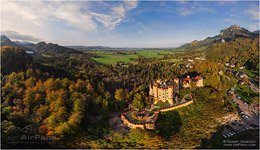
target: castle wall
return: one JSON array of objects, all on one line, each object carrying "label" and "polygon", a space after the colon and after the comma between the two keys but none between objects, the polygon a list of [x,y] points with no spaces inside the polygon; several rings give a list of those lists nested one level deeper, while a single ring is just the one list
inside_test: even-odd
[{"label": "castle wall", "polygon": [[137,124],[130,122],[127,118],[126,116],[125,118],[125,113],[122,113],[121,115],[121,119],[123,122],[125,124],[130,128],[136,129],[134,128],[149,129],[155,129],[155,123],[158,118],[159,111],[161,112],[165,112],[170,111],[183,107],[187,106],[193,103],[193,100],[190,101],[176,106],[169,107],[167,108],[163,108],[156,112],[155,113],[156,116],[153,118],[151,122],[144,123],[142,124]]},{"label": "castle wall", "polygon": [[174,83],[179,84],[179,78],[174,78]]},{"label": "castle wall", "polygon": [[149,86],[149,95],[152,96],[153,96],[153,88],[151,84]]},{"label": "castle wall", "polygon": [[124,114],[121,114],[121,119],[125,125],[126,124],[129,128],[135,129],[137,128],[146,129],[155,129],[155,121],[156,121],[158,117],[158,112],[155,117],[154,122],[149,122],[142,124],[136,124],[131,122],[126,118]]},{"label": "castle wall", "polygon": [[203,79],[201,79],[197,81],[196,84],[197,87],[203,87],[204,86],[203,83]]},{"label": "castle wall", "polygon": [[154,85],[153,86],[153,94],[154,98],[158,98],[158,87]]},{"label": "castle wall", "polygon": [[145,129],[145,126],[142,124],[138,124],[132,123],[126,118],[124,114],[121,114],[121,119],[125,125],[126,124],[129,128],[134,128],[132,129],[138,128]]},{"label": "castle wall", "polygon": [[186,88],[191,88],[191,87],[190,83],[185,83],[187,84],[183,83],[183,87]]}]

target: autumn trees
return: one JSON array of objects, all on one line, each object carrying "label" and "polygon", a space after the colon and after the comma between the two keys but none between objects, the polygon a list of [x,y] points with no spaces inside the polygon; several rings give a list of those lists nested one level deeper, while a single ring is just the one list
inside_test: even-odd
[{"label": "autumn trees", "polygon": [[88,95],[93,93],[93,88],[91,83],[87,80],[83,80],[71,81],[66,78],[62,79],[56,78],[50,78],[45,81],[31,77],[26,79],[25,74],[19,73],[13,73],[4,77],[2,83],[2,97],[4,100],[2,104],[2,111],[3,117],[1,118],[7,121],[5,122],[11,122],[14,126],[23,127],[29,124],[40,124],[41,128],[44,129],[47,135],[53,135],[59,137],[64,137],[66,134],[73,133],[77,130],[87,109],[88,99]]},{"label": "autumn trees", "polygon": [[241,66],[245,66],[250,69],[260,70],[259,69],[259,57],[258,59],[259,53],[259,40],[257,39],[252,40],[254,39],[237,38],[236,40],[228,42],[229,43],[216,43],[211,46],[207,48],[206,55],[206,56],[209,60],[218,62],[223,63],[228,62],[235,65],[239,67]]},{"label": "autumn trees", "polygon": [[[66,55],[54,54],[49,59],[38,55],[33,56],[33,62],[27,62],[27,56],[23,58],[24,51],[8,48],[1,52],[2,56],[1,93],[1,121],[2,134],[5,138],[14,136],[24,127],[31,124],[37,124],[41,130],[45,135],[54,136],[60,139],[66,139],[66,137],[70,137],[79,131],[86,131],[89,137],[95,136],[103,140],[94,140],[90,145],[94,148],[118,148],[130,146],[144,148],[150,147],[159,148],[163,148],[161,137],[147,132],[144,133],[137,131],[130,132],[124,139],[121,135],[108,135],[109,140],[101,136],[108,133],[102,130],[111,131],[107,126],[106,128],[100,127],[108,122],[107,116],[112,112],[119,112],[130,106],[132,109],[139,110],[149,107],[148,88],[150,82],[158,78],[167,79],[171,79],[175,77],[186,77],[187,74],[199,74],[204,77],[205,88],[188,91],[194,92],[195,98],[199,100],[201,104],[209,103],[203,108],[204,116],[203,121],[210,121],[205,117],[214,115],[210,113],[208,115],[206,110],[214,106],[219,106],[215,109],[214,114],[222,112],[222,106],[221,99],[226,92],[232,85],[231,75],[225,72],[221,75],[219,72],[224,71],[223,62],[230,62],[240,66],[244,65],[251,69],[255,69],[259,68],[258,51],[259,42],[255,40],[239,40],[228,43],[216,43],[204,51],[199,52],[201,56],[205,52],[207,60],[195,62],[194,68],[187,69],[184,62],[179,63],[165,62],[157,59],[147,58],[139,58],[136,64],[109,66],[95,63],[89,59],[88,54],[74,54]],[[186,122],[181,125],[188,126],[190,122],[186,119],[189,111],[193,112],[189,119],[194,121],[197,128],[201,125],[199,113],[202,111],[197,105],[193,107],[194,111],[186,109],[180,115]],[[173,120],[169,120],[167,124],[162,123],[169,117],[163,117],[159,133],[163,136],[170,124],[175,122],[176,117],[172,116]],[[183,52],[181,55],[167,56],[168,57],[188,58],[192,56],[197,57],[198,52]],[[184,130],[183,137],[189,137],[189,133]],[[95,120],[103,117],[102,123]],[[166,132],[165,137],[172,136]],[[173,128],[168,128],[172,131],[178,131]],[[15,57],[19,57],[19,61],[15,61]],[[135,137],[141,140],[136,140],[130,137]],[[191,118],[195,115],[199,116],[195,118]],[[195,132],[193,135],[197,139]],[[200,131],[204,131],[201,127]]]},{"label": "autumn trees", "polygon": [[2,74],[8,74],[17,71],[25,70],[32,62],[32,57],[26,53],[23,49],[15,47],[9,46],[4,46],[0,48],[1,56],[1,70]]},{"label": "autumn trees", "polygon": [[139,92],[141,93],[137,93],[134,95],[134,99],[132,103],[132,108],[137,110],[141,110],[144,109],[147,105],[147,97],[144,92]]}]

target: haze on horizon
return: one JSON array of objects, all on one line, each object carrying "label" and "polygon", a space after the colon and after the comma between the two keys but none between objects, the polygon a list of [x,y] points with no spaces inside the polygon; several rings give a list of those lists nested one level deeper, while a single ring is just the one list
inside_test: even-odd
[{"label": "haze on horizon", "polygon": [[218,34],[220,30],[235,24],[252,31],[258,30],[259,26],[259,2],[255,1],[248,2],[238,1],[213,1],[209,2],[195,1],[170,1],[166,2],[162,1],[155,2],[141,1],[117,1],[113,2],[109,1],[11,1],[5,0],[1,2],[1,35],[6,35],[13,40],[27,41],[37,43],[35,42],[43,41],[65,45],[105,46],[116,47],[175,47],[194,40],[200,40]]}]

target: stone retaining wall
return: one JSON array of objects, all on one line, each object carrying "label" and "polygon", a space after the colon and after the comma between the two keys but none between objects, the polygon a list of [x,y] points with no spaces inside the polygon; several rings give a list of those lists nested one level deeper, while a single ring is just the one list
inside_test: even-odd
[{"label": "stone retaining wall", "polygon": [[187,106],[193,103],[193,100],[190,101],[176,106],[169,107],[167,108],[163,108],[156,112],[155,113],[156,116],[155,117],[152,122],[142,123],[144,124],[138,124],[130,122],[128,118],[126,117],[125,113],[122,113],[121,115],[121,119],[123,122],[125,124],[130,128],[136,129],[134,128],[149,129],[155,129],[155,123],[158,117],[159,112],[164,112],[171,111],[175,109]]},{"label": "stone retaining wall", "polygon": [[138,124],[132,123],[126,118],[124,113],[122,114],[121,115],[121,119],[125,125],[126,124],[129,128],[135,128],[133,129],[138,128],[145,129],[145,126],[142,124]]}]

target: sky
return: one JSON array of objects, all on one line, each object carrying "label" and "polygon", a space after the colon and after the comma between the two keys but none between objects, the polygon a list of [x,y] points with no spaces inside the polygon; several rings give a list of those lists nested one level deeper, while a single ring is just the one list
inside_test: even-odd
[{"label": "sky", "polygon": [[188,42],[195,40],[201,40],[219,34],[220,30],[236,24],[251,31],[259,30],[259,3],[256,1],[196,1],[40,1],[42,0],[34,1],[25,0],[27,1],[1,0],[1,35],[7,35],[11,40],[27,41],[36,43],[40,41],[55,43],[66,46],[71,45],[98,46],[123,47],[176,47]]}]

